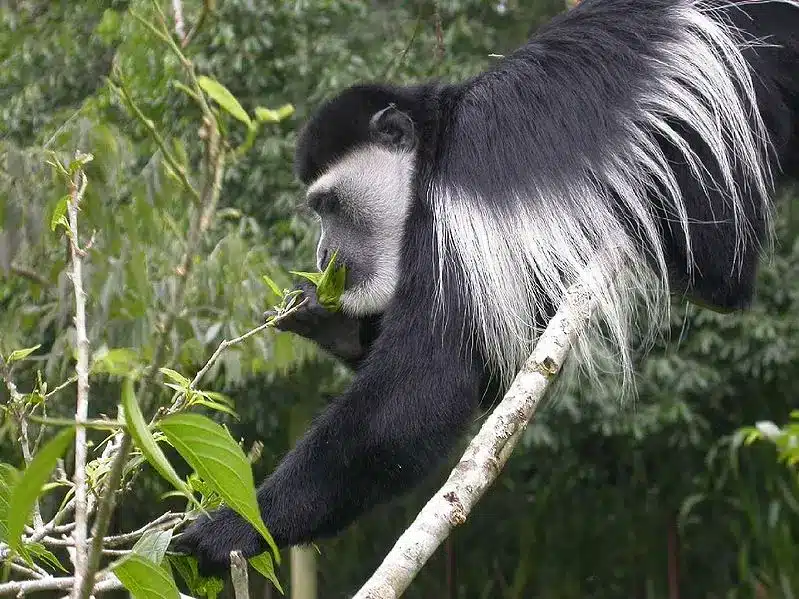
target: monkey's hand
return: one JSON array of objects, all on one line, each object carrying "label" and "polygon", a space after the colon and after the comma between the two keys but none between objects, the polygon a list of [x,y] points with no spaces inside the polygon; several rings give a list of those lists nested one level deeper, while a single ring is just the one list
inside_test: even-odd
[{"label": "monkey's hand", "polygon": [[[310,340],[352,368],[356,367],[365,356],[372,337],[371,325],[360,319],[338,312],[331,311],[319,303],[315,286],[308,281],[303,281],[294,288],[302,292],[295,302],[305,302],[289,314],[275,322],[275,328],[282,331],[289,331]],[[264,312],[265,319],[278,314],[274,311]]]},{"label": "monkey's hand", "polygon": [[230,567],[230,552],[239,549],[246,559],[266,551],[268,547],[265,540],[250,524],[229,508],[224,507],[206,516],[199,516],[176,540],[173,547],[176,551],[193,555],[197,558],[199,571],[202,576],[222,576]]},{"label": "monkey's hand", "polygon": [[[332,317],[333,313],[319,303],[316,288],[310,281],[302,281],[293,289],[301,292],[295,300],[296,304],[303,303],[289,313],[277,320],[274,325],[278,330],[294,332],[304,337],[314,339],[309,334],[322,323]],[[267,319],[280,315],[275,309],[264,312],[264,318]]]}]

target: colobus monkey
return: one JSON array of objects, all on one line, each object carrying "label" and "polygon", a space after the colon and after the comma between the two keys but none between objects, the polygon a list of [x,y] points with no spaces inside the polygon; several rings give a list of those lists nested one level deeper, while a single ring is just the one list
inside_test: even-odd
[{"label": "colobus monkey", "polygon": [[[670,295],[685,296],[719,310],[741,309],[751,301],[759,252],[770,243],[774,186],[799,174],[799,3],[795,0],[586,0],[539,31],[526,45],[461,84],[434,82],[405,87],[375,84],[354,86],[321,106],[304,129],[297,146],[297,171],[307,188],[307,202],[320,218],[319,269],[336,250],[348,273],[342,313],[330,314],[313,301],[286,327],[313,338],[357,369],[351,386],[325,409],[257,493],[264,521],[280,546],[300,544],[337,533],[366,510],[410,488],[446,457],[492,381],[503,387],[514,375],[567,288],[593,263],[589,284],[598,301],[595,325],[576,343],[577,358],[596,376],[595,341],[602,340],[626,377],[631,375],[630,345],[633,337],[667,313]],[[182,540],[206,572],[225,568],[233,548],[252,556],[266,549],[258,534],[230,509],[224,509],[193,524]]]}]

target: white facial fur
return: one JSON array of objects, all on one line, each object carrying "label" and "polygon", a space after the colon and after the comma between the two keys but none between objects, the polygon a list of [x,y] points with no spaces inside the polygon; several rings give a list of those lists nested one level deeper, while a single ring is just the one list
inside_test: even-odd
[{"label": "white facial fur", "polygon": [[337,260],[343,261],[349,268],[348,286],[341,298],[342,308],[346,313],[356,316],[379,313],[384,310],[393,298],[400,274],[400,259],[405,223],[411,203],[414,160],[413,153],[387,149],[376,144],[357,148],[335,163],[308,188],[308,196],[320,192],[334,191],[343,205],[343,215],[332,216],[320,214],[321,234],[317,251],[317,261],[320,269],[325,249],[338,251]]}]

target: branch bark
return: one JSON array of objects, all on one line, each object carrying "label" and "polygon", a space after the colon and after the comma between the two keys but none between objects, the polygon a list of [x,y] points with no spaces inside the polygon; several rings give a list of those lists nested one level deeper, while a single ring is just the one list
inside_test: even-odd
[{"label": "branch bark", "polygon": [[80,585],[89,574],[88,569],[87,538],[88,516],[88,494],[86,468],[87,455],[86,428],[82,423],[88,419],[89,367],[89,345],[86,328],[86,295],[83,287],[82,270],[82,261],[85,253],[79,246],[78,211],[87,185],[87,180],[83,170],[79,168],[75,173],[70,185],[70,196],[67,207],[69,227],[72,270],[71,276],[75,297],[75,318],[77,361],[76,369],[77,381],[77,396],[75,416],[76,423],[74,484],[75,488],[75,529],[73,533],[76,547],[75,556],[75,584],[73,596],[77,598]]},{"label": "branch bark", "polygon": [[175,26],[175,32],[178,39],[183,40],[186,36],[182,5],[181,0],[172,0],[172,4]]},{"label": "branch bark", "polygon": [[591,317],[594,301],[585,284],[577,283],[570,288],[557,312],[538,341],[535,349],[524,365],[502,400],[471,442],[446,482],[424,507],[411,525],[401,536],[377,570],[356,595],[354,599],[394,599],[402,595],[418,572],[455,526],[464,523],[472,508],[498,476],[525,428],[555,376],[560,371],[575,338]]},{"label": "branch bark", "polygon": [[235,599],[250,599],[249,591],[248,566],[247,561],[239,551],[234,551],[230,553],[231,571],[231,579],[234,590]]}]

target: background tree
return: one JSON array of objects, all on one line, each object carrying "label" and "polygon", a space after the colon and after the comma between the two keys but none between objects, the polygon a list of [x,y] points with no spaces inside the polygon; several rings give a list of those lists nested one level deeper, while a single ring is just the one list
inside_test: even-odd
[{"label": "background tree", "polygon": [[[799,230],[792,193],[781,206],[776,256],[763,266],[757,301],[751,312],[722,316],[676,302],[664,342],[639,363],[638,400],[619,406],[612,383],[603,391],[575,385],[537,419],[493,490],[407,592],[407,597],[708,597],[792,597],[799,593],[796,468],[779,462],[770,443],[742,444],[738,429],[762,420],[785,421],[795,402],[799,365]],[[118,72],[133,102],[162,132],[170,153],[186,165],[199,165],[203,148],[197,137],[201,109],[173,82],[181,80],[182,66],[130,13],[148,9],[149,1],[100,0],[88,3],[19,0],[0,3],[0,352],[42,345],[15,368],[14,379],[22,390],[35,387],[37,370],[47,381],[67,381],[74,371],[75,328],[68,245],[47,226],[65,188],[45,163],[49,149],[66,154],[80,148],[96,156],[85,168],[89,183],[80,216],[84,238],[97,231],[85,265],[89,343],[101,368],[91,375],[91,418],[114,413],[120,394],[120,373],[152,359],[158,323],[171,306],[191,210],[180,181],[151,134],[110,85]],[[370,0],[279,2],[182,0],[183,17],[189,31],[203,14],[203,24],[186,49],[199,72],[223,82],[247,110],[293,104],[294,115],[262,128],[250,149],[228,162],[216,215],[204,235],[169,342],[168,366],[183,373],[195,373],[224,338],[234,337],[257,325],[272,300],[263,274],[288,287],[287,269],[311,269],[315,242],[314,222],[295,208],[301,192],[292,174],[291,160],[297,131],[313,106],[347,84],[376,78],[406,83],[428,77],[469,77],[521,43],[536,26],[564,8],[562,1],[498,2],[462,0],[397,3]],[[233,397],[238,418],[215,414],[248,449],[256,441],[264,443],[254,476],[265,477],[292,443],[292,423],[308,419],[350,375],[312,347],[288,334],[266,333],[230,349],[207,373],[204,387]],[[359,587],[440,480],[440,476],[402,500],[377,509],[336,539],[319,543],[318,588],[321,597],[346,597]],[[133,530],[159,513],[168,484],[144,468],[112,520],[112,530]],[[0,461],[21,466],[18,422],[6,412],[0,430]],[[48,409],[48,418],[75,414],[72,385]],[[246,141],[247,131],[232,119],[226,133],[233,148]],[[285,566],[278,573],[285,588],[291,585]],[[130,350],[108,358],[104,348]],[[171,19],[171,2],[160,3]]]}]

